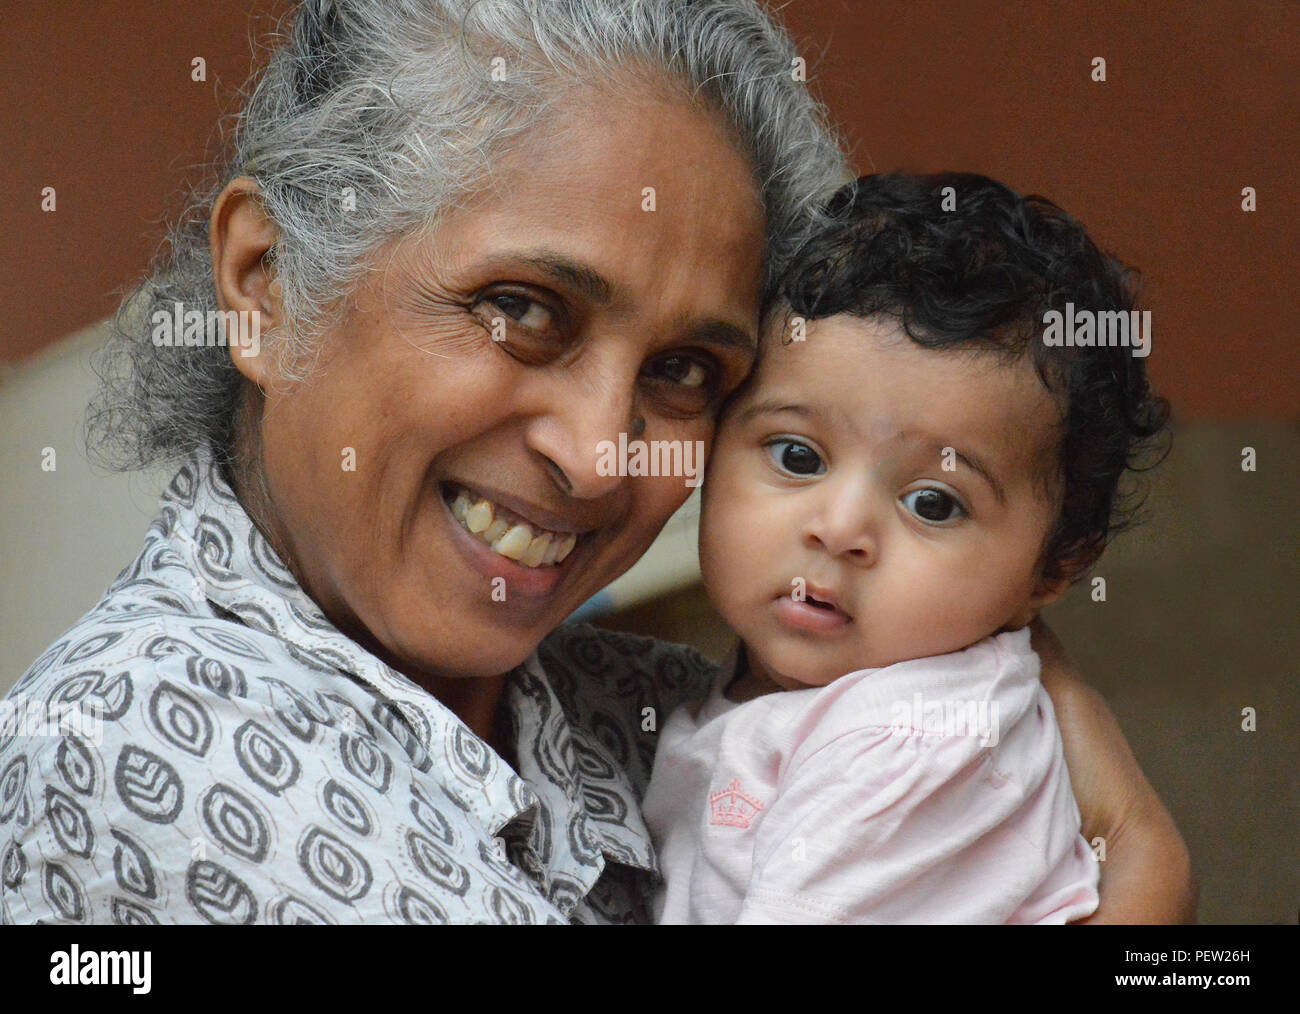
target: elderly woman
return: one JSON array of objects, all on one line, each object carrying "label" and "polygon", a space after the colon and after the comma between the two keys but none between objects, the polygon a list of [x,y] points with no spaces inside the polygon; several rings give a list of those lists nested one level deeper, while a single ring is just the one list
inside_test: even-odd
[{"label": "elderly woman", "polygon": [[[0,844],[5,922],[643,922],[657,861],[638,807],[653,761],[657,721],[709,685],[715,667],[690,649],[562,621],[641,556],[688,491],[679,477],[613,477],[597,467],[599,443],[619,437],[709,442],[718,406],[750,370],[765,295],[821,197],[844,170],[818,108],[792,74],[792,44],[752,0],[343,0],[306,3],[248,101],[231,161],[175,232],[167,255],[120,318],[119,371],[92,421],[128,464],[181,461],[140,554],[89,613],[35,662],[12,691],[22,701],[81,708],[100,718],[89,733],[0,739]],[[1050,652],[1047,668],[1088,833],[1108,839],[1101,919],[1184,918],[1191,897],[1185,850],[1104,707]],[[148,321],[175,305],[258,315],[260,343],[156,345]]]}]

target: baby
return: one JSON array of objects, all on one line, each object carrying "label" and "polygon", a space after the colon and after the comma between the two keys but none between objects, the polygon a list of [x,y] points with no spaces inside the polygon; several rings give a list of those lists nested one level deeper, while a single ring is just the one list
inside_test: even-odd
[{"label": "baby", "polygon": [[[1133,295],[1124,267],[1098,251],[1079,224],[1053,204],[977,175],[864,177],[835,196],[826,223],[804,247],[784,284],[781,335],[768,333],[755,373],[727,407],[706,473],[699,545],[710,600],[741,639],[706,701],[675,711],[663,727],[644,808],[666,878],[655,905],[656,920],[669,923],[1062,923],[1089,915],[1097,905],[1098,866],[1080,827],[1050,698],[1042,688],[1027,624],[1088,569],[1126,518],[1116,494],[1117,481],[1167,422],[1167,405],[1149,391],[1143,366],[1151,336],[1129,333]],[[1094,316],[1101,324],[1064,337],[1058,324],[1066,313],[1073,327]]]}]

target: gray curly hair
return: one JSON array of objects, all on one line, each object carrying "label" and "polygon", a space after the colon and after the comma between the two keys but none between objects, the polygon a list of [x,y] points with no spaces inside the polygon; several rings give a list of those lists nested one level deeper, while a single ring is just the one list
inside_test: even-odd
[{"label": "gray curly hair", "polygon": [[194,186],[142,282],[124,298],[95,365],[104,383],[87,417],[87,443],[99,463],[121,470],[178,459],[204,443],[219,460],[228,460],[242,382],[226,347],[156,347],[149,322],[179,302],[186,310],[217,311],[207,228],[214,201],[231,179],[251,175],[260,186],[263,209],[279,228],[271,259],[281,287],[286,329],[272,336],[281,371],[290,380],[306,377],[340,305],[384,243],[431,225],[484,179],[494,154],[541,119],[577,83],[645,81],[648,73],[722,115],[751,160],[766,209],[768,292],[830,191],[847,178],[841,148],[820,107],[793,71],[798,57],[792,42],[756,0],[304,0],[237,116],[231,153]]}]

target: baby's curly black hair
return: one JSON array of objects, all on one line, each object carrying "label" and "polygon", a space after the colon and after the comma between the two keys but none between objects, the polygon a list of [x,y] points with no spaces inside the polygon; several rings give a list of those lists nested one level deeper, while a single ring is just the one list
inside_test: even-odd
[{"label": "baby's curly black hair", "polygon": [[810,321],[841,314],[892,317],[915,342],[929,349],[980,348],[1018,360],[1028,354],[1046,388],[1062,402],[1064,422],[1061,444],[1061,509],[1043,550],[1042,579],[1047,583],[1078,580],[1101,554],[1112,535],[1134,523],[1138,504],[1117,489],[1126,469],[1142,470],[1165,443],[1170,405],[1150,390],[1143,359],[1124,346],[1079,347],[1050,346],[1041,340],[1047,311],[1125,311],[1135,310],[1138,274],[1098,249],[1079,222],[1045,197],[1021,195],[999,182],[971,172],[922,175],[891,173],[863,177],[837,191],[825,209],[825,219],[800,249],[784,280],[779,302],[788,313]]}]

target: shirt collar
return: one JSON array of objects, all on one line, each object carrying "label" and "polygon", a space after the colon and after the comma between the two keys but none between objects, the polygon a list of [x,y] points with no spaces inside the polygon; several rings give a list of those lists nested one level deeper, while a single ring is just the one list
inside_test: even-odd
[{"label": "shirt collar", "polygon": [[192,597],[210,602],[251,627],[277,637],[297,660],[308,667],[343,672],[373,688],[402,715],[426,756],[447,769],[446,790],[493,833],[538,803],[530,782],[549,798],[549,808],[576,807],[580,816],[556,857],[560,868],[590,886],[603,868],[601,853],[621,863],[657,872],[653,847],[627,776],[595,737],[569,723],[536,652],[513,672],[506,685],[507,705],[515,711],[519,733],[516,749],[521,771],[517,772],[436,698],[338,631],[302,588],[245,511],[210,452],[197,451],[185,462],[164,492],[155,528],[178,554],[193,583]]},{"label": "shirt collar", "polygon": [[581,826],[570,832],[563,844],[556,833],[552,868],[585,879],[581,871],[601,854],[621,863],[658,874],[658,866],[649,831],[644,822],[635,793],[621,767],[594,734],[579,725],[571,723],[536,653],[513,673],[508,689],[512,709],[520,723],[518,764],[520,773],[533,784],[552,787],[547,803],[553,814],[575,809],[581,814]]}]

